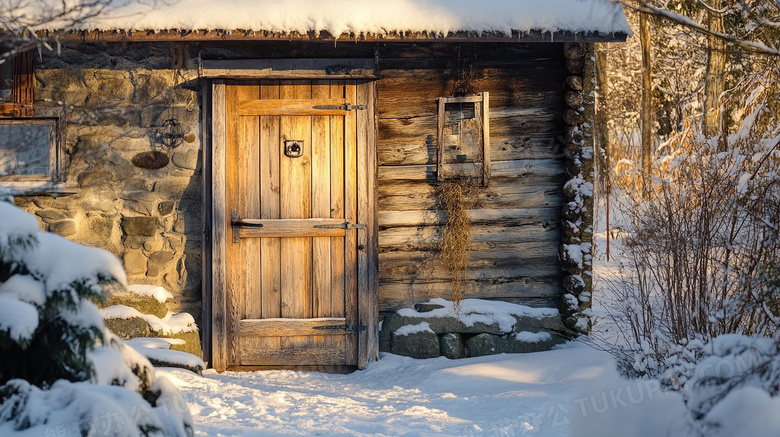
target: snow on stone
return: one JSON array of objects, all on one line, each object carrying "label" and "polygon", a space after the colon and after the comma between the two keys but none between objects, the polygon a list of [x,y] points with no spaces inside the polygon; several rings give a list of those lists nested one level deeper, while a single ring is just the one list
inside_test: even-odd
[{"label": "snow on stone", "polygon": [[37,281],[29,275],[16,274],[0,285],[0,297],[13,297],[22,301],[38,305],[42,305],[45,301],[46,297],[45,293],[44,286],[40,281]]},{"label": "snow on stone", "polygon": [[405,325],[396,330],[394,334],[397,336],[405,336],[421,332],[429,332],[434,333],[430,326],[428,322],[422,322],[415,325]]},{"label": "snow on stone", "polygon": [[173,299],[173,295],[171,292],[160,286],[141,284],[135,284],[127,286],[127,290],[132,293],[141,296],[147,296],[153,298],[159,302],[164,304],[167,299]]},{"label": "snow on stone", "polygon": [[518,320],[513,316],[525,316],[539,319],[559,315],[558,310],[549,308],[534,308],[502,301],[493,301],[477,299],[465,299],[461,301],[459,313],[455,308],[453,302],[440,298],[430,299],[427,304],[444,306],[428,312],[419,312],[411,308],[405,308],[396,312],[403,317],[429,318],[450,317],[457,318],[467,326],[472,326],[476,323],[491,324],[498,323],[501,330],[507,332],[512,331]]},{"label": "snow on stone", "polygon": [[31,304],[18,300],[14,297],[8,297],[0,296],[0,331],[7,331],[12,339],[17,342],[30,339],[38,326],[38,320],[39,318],[37,309]]},{"label": "snow on stone", "polygon": [[198,357],[189,353],[169,349],[171,343],[153,342],[147,341],[152,339],[143,339],[138,341],[132,339],[124,342],[126,345],[132,348],[148,359],[158,362],[167,363],[173,365],[179,365],[190,368],[204,370],[206,367],[205,363]]},{"label": "snow on stone", "polygon": [[85,286],[98,288],[97,275],[114,278],[123,285],[126,285],[127,279],[122,263],[112,254],[106,250],[81,245],[70,241],[63,237],[45,232],[39,232],[37,236],[39,244],[36,250],[26,254],[24,261],[29,269],[44,278],[47,290],[51,291],[69,288],[70,284],[76,281],[85,281]]},{"label": "snow on stone", "polygon": [[536,343],[551,340],[551,335],[547,332],[535,332],[523,331],[515,334],[515,339],[519,341],[530,343]]},{"label": "snow on stone", "polygon": [[165,317],[161,319],[153,315],[143,314],[136,309],[125,305],[114,305],[99,310],[101,317],[108,319],[123,319],[138,318],[145,319],[152,330],[166,334],[174,334],[184,332],[196,331],[197,329],[194,318],[190,314],[185,313],[174,314],[169,312]]},{"label": "snow on stone", "polygon": [[[548,0],[542,1],[520,0],[386,0],[379,2],[372,0],[226,0],[217,2],[210,0],[181,0],[169,2],[135,2],[120,0],[98,16],[86,19],[76,26],[81,30],[212,30],[216,29],[279,32],[318,32],[326,31],[335,36],[347,33],[381,35],[394,32],[426,32],[442,35],[457,31],[494,32],[509,34],[513,31],[528,32],[532,30],[550,32],[557,31],[618,33],[631,33],[620,2],[605,0]],[[33,18],[38,11],[31,10],[27,13]],[[48,29],[57,25],[47,24]]]}]

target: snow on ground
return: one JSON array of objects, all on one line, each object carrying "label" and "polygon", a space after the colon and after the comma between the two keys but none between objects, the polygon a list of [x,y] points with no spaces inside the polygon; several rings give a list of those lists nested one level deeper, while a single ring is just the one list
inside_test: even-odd
[{"label": "snow on ground", "polygon": [[601,420],[602,395],[609,396],[608,389],[613,386],[629,386],[621,390],[617,410],[629,409],[651,397],[658,399],[666,397],[657,385],[619,380],[615,373],[611,356],[578,341],[547,352],[524,354],[511,354],[456,360],[441,358],[421,360],[387,354],[364,370],[345,375],[287,371],[205,373],[202,377],[180,369],[158,370],[182,389],[195,421],[196,435],[211,436],[459,436],[518,435],[569,436],[572,421]]}]

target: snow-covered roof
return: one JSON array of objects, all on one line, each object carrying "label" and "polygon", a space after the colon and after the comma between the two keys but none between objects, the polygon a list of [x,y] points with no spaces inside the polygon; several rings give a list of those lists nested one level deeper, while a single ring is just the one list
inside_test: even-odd
[{"label": "snow-covered roof", "polygon": [[151,4],[146,0],[118,0],[124,5],[116,5],[96,17],[87,19],[77,25],[77,30],[92,31],[193,31],[216,30],[280,33],[327,33],[336,37],[343,35],[380,35],[414,33],[423,33],[444,36],[458,32],[487,33],[509,35],[536,32],[557,32],[615,34],[631,34],[620,2],[607,0],[321,0],[157,0]]}]

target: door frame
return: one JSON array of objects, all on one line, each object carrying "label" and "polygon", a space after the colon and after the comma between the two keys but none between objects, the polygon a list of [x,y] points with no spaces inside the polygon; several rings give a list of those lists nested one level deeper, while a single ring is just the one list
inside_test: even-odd
[{"label": "door frame", "polygon": [[[233,242],[230,230],[230,212],[226,210],[226,150],[227,146],[226,129],[226,85],[233,79],[204,79],[203,94],[203,175],[204,189],[203,240],[202,340],[204,357],[208,364],[217,371],[234,370],[256,370],[229,365],[228,337],[227,284],[226,247]],[[377,99],[376,82],[372,79],[343,78],[331,76],[327,79],[338,79],[356,80],[358,99],[366,102],[366,109],[357,111],[357,197],[358,222],[366,225],[366,231],[357,233],[357,243],[365,248],[358,251],[357,268],[357,304],[358,324],[368,327],[365,331],[358,331],[358,369],[364,368],[367,362],[378,360],[378,231],[376,142],[377,134]],[[279,71],[275,71],[272,79],[279,80]],[[297,74],[287,79],[303,79]],[[287,368],[305,369],[305,366],[293,366]],[[253,74],[252,80],[263,79]],[[318,368],[312,370],[329,370]]]}]

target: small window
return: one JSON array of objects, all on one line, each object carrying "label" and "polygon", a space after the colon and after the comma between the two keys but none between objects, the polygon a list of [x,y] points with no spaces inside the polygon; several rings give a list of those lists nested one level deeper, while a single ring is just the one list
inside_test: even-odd
[{"label": "small window", "polygon": [[59,180],[57,125],[57,119],[0,119],[0,184],[10,188],[39,188],[56,184]]},{"label": "small window", "polygon": [[437,181],[441,182],[450,177],[476,176],[481,178],[482,186],[489,186],[491,165],[490,154],[489,123],[489,92],[484,92],[478,95],[438,98],[438,130],[437,153]]}]

